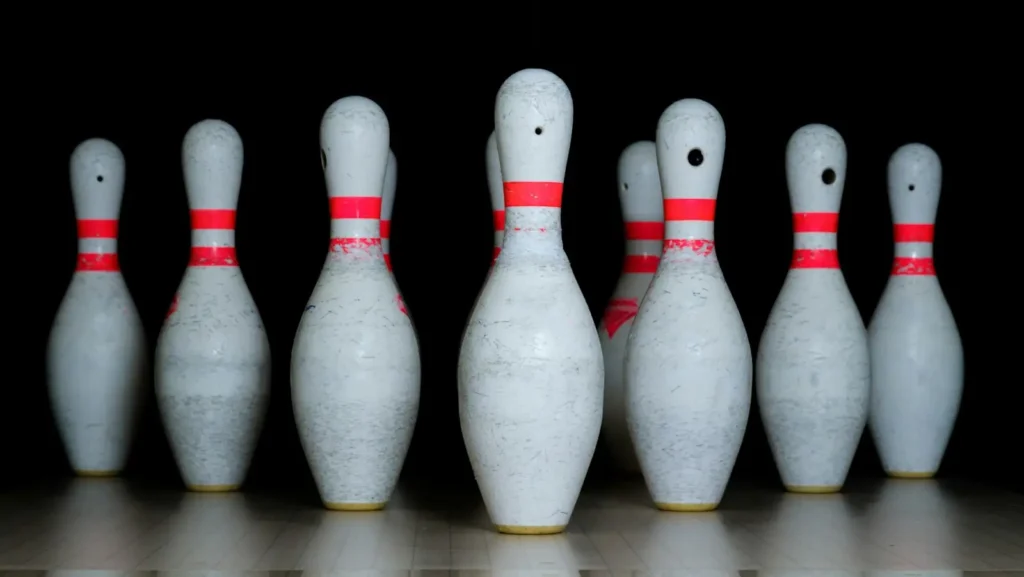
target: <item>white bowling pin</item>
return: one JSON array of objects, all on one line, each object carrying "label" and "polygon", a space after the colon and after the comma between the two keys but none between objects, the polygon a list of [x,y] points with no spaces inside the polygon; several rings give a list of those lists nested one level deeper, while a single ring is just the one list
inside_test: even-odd
[{"label": "white bowling pin", "polygon": [[889,195],[894,224],[895,258],[890,278],[869,326],[869,336],[872,377],[870,427],[885,470],[893,477],[924,478],[933,476],[939,467],[957,416],[963,389],[963,351],[956,324],[936,277],[932,257],[934,227],[941,187],[941,164],[938,155],[924,144],[908,144],[894,152],[888,166]]},{"label": "white bowling pin", "polygon": [[760,342],[756,372],[756,386],[761,415],[783,484],[792,492],[815,493],[837,492],[842,488],[867,419],[870,388],[870,372],[867,336],[864,324],[843,277],[836,250],[839,213],[847,166],[846,145],[837,131],[824,125],[808,125],[795,131],[786,149],[786,173],[793,213],[794,249],[790,269],[770,314]]},{"label": "white bowling pin", "polygon": [[291,372],[293,407],[300,438],[325,507],[337,510],[376,510],[384,507],[392,495],[410,445],[418,413],[420,386],[420,360],[416,335],[396,285],[385,264],[380,239],[382,189],[388,164],[389,122],[382,109],[370,99],[354,96],[338,100],[326,110],[321,125],[320,138],[331,217],[331,240],[326,262],[303,314],[293,346]]},{"label": "white bowling pin", "polygon": [[391,220],[395,199],[397,183],[397,160],[393,152],[389,150],[387,168],[382,192],[380,226],[380,235],[383,257],[387,268],[390,272],[392,268],[390,256],[390,240]]},{"label": "white bowling pin", "polygon": [[500,160],[495,134],[493,130],[488,139],[486,147],[486,164],[488,185],[491,200],[494,231],[494,245],[492,261],[492,267],[500,253],[503,242],[505,225],[504,192]]},{"label": "white bowling pin", "polygon": [[642,471],[656,506],[669,511],[705,511],[717,508],[728,482],[746,429],[752,394],[752,356],[745,328],[714,251],[714,216],[725,151],[725,126],[716,108],[698,99],[684,99],[669,106],[659,120],[657,131],[657,158],[664,197],[665,241],[661,260],[636,317],[626,345],[625,376],[626,417]]},{"label": "white bowling pin", "polygon": [[605,372],[603,435],[614,460],[620,468],[631,472],[638,471],[639,467],[629,434],[625,414],[624,379],[624,363],[626,343],[635,316],[657,268],[661,252],[664,233],[663,200],[658,170],[656,144],[650,141],[641,141],[629,145],[620,155],[618,166],[618,189],[625,228],[626,254],[621,276],[605,311],[598,330],[603,352]]},{"label": "white bowling pin", "polygon": [[572,131],[573,107],[568,87],[556,76],[545,70],[527,69],[514,74],[501,85],[495,107],[496,136],[503,180],[506,223],[504,244],[476,305],[461,347],[458,374],[460,421],[470,460],[491,520],[502,533],[547,534],[561,532],[568,523],[596,446],[602,417],[603,371],[599,337],[562,245],[560,220],[562,188]]},{"label": "white bowling pin", "polygon": [[105,476],[118,474],[124,466],[128,455],[148,367],[146,338],[140,318],[120,271],[117,252],[118,221],[125,180],[125,160],[119,148],[108,140],[90,139],[80,144],[71,155],[70,168],[72,193],[79,237],[77,265],[69,287],[57,312],[50,335],[47,353],[47,372],[50,397],[56,423],[72,467],[81,476]]},{"label": "white bowling pin", "polygon": [[243,167],[243,144],[235,128],[220,120],[204,120],[191,127],[183,140],[182,161],[187,196],[191,211],[192,245],[190,261],[158,339],[156,354],[156,395],[170,444],[187,487],[196,491],[230,491],[238,488],[245,478],[265,417],[270,391],[270,349],[263,323],[239,267],[235,247],[235,220]]}]

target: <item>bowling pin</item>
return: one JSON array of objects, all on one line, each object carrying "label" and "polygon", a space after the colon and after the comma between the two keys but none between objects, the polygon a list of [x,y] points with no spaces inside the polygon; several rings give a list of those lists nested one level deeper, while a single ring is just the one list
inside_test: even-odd
[{"label": "bowling pin", "polygon": [[552,534],[565,530],[596,447],[602,416],[603,394],[603,366],[597,330],[562,246],[560,216],[562,189],[572,131],[573,105],[569,90],[562,80],[547,70],[526,69],[511,75],[498,90],[495,111],[496,137],[503,180],[506,226],[502,249],[480,295],[461,346],[458,374],[460,421],[470,460],[490,518],[501,532],[519,534]]},{"label": "bowling pin", "polygon": [[618,189],[625,227],[626,255],[621,275],[598,329],[602,347],[605,371],[604,407],[602,432],[614,460],[621,469],[631,472],[639,471],[639,467],[629,434],[625,414],[624,379],[624,363],[626,342],[640,303],[644,296],[656,271],[661,253],[664,228],[661,185],[658,171],[656,145],[649,140],[630,144],[620,155],[618,166]]},{"label": "bowling pin", "polygon": [[489,190],[491,200],[494,231],[494,245],[492,261],[492,268],[500,253],[504,237],[505,222],[504,193],[500,160],[495,134],[493,130],[488,139],[486,149],[486,165]]},{"label": "bowling pin", "polygon": [[291,373],[293,408],[300,439],[322,500],[328,509],[355,511],[382,509],[392,495],[410,445],[417,416],[420,388],[420,362],[417,338],[402,299],[384,261],[381,240],[382,189],[388,164],[389,122],[382,109],[369,99],[352,95],[334,102],[323,115],[320,138],[331,220],[331,237],[327,259],[300,321],[293,347]]},{"label": "bowling pin", "polygon": [[50,334],[47,355],[49,393],[56,423],[72,467],[80,476],[113,476],[121,471],[127,459],[148,367],[146,338],[139,315],[120,271],[117,252],[118,221],[125,181],[125,160],[119,148],[107,140],[91,139],[83,142],[73,151],[70,162],[71,185],[79,238],[77,264],[69,287],[60,305]]},{"label": "bowling pin", "polygon": [[847,166],[845,141],[834,129],[823,125],[808,125],[795,131],[786,149],[786,173],[793,213],[794,248],[790,269],[770,314],[760,342],[756,371],[756,387],[762,418],[782,481],[789,491],[804,493],[831,493],[842,488],[865,425],[869,408],[870,374],[867,334],[861,317],[846,284],[838,261],[837,240],[839,213]]},{"label": "bowling pin", "polygon": [[388,161],[382,194],[381,206],[380,233],[381,244],[384,261],[388,270],[391,271],[392,267],[390,256],[390,238],[391,220],[395,199],[397,183],[397,160],[393,152],[389,150],[388,157]]},{"label": "bowling pin", "polygon": [[888,166],[889,199],[894,223],[895,257],[890,278],[869,326],[869,336],[872,382],[869,424],[885,470],[893,477],[929,478],[937,471],[949,440],[959,408],[963,387],[963,351],[956,324],[936,276],[932,258],[934,226],[941,188],[941,165],[938,154],[923,144],[908,144],[895,151]]},{"label": "bowling pin", "polygon": [[752,354],[743,322],[722,273],[714,247],[714,216],[725,151],[725,126],[715,107],[698,99],[684,99],[669,106],[659,120],[657,130],[657,160],[664,199],[665,239],[662,257],[636,317],[626,345],[625,376],[626,419],[647,486],[657,507],[669,511],[709,511],[718,506],[732,471],[746,429],[752,393]]},{"label": "bowling pin", "polygon": [[241,272],[235,250],[235,221],[243,167],[243,144],[235,128],[220,120],[204,120],[191,127],[183,140],[182,163],[191,217],[192,239],[191,258],[158,339],[156,354],[156,395],[170,444],[184,481],[190,490],[213,492],[236,490],[245,478],[266,412],[270,393],[270,349],[263,323]]}]

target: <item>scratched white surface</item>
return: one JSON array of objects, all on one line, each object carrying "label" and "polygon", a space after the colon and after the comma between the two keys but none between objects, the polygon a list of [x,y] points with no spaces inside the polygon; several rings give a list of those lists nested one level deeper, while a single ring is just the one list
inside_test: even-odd
[{"label": "scratched white surface", "polygon": [[[124,466],[133,437],[140,402],[149,378],[148,345],[141,319],[120,271],[76,271],[58,309],[50,335],[47,352],[48,388],[56,424],[72,468],[79,471],[104,472],[120,471]],[[103,139],[90,139],[77,146],[70,160],[72,193],[77,219],[118,220],[125,183],[125,158],[116,145]],[[117,254],[117,238],[81,238],[78,242],[80,254]]]},{"label": "scratched white surface", "polygon": [[[602,415],[603,393],[603,367],[599,339],[589,308],[577,283],[562,244],[560,207],[506,207],[506,229],[503,248],[478,299],[463,339],[458,368],[460,422],[467,450],[483,498],[495,525],[542,527],[565,526],[570,518],[597,443]],[[512,75],[500,88],[495,109],[496,138],[503,178],[507,182],[563,182],[573,123],[572,99],[566,85],[554,73],[530,68]]]},{"label": "scratched white surface", "polygon": [[243,493],[214,495],[143,490],[119,480],[80,479],[64,486],[0,494],[0,569],[146,570],[204,572],[303,570],[326,576],[358,571],[363,576],[429,570],[499,571],[506,577],[573,575],[582,570],[607,577],[633,577],[646,574],[704,577],[747,569],[791,576],[814,575],[867,577],[859,571],[894,571],[885,576],[929,577],[939,570],[1024,570],[1024,496],[983,487],[896,480],[861,486],[853,482],[844,494],[825,496],[785,494],[778,490],[730,489],[717,512],[695,514],[659,512],[652,508],[642,481],[584,492],[566,533],[547,537],[504,536],[493,531],[478,496],[464,494],[448,499],[443,509],[409,485],[400,487],[387,510],[370,513],[330,512],[312,503],[302,505],[287,496],[254,496]]}]

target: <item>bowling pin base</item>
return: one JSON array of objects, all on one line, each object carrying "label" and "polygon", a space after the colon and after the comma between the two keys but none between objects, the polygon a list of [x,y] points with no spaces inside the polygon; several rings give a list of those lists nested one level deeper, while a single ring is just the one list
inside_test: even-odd
[{"label": "bowling pin base", "polygon": [[715,503],[661,503],[655,502],[655,506],[662,511],[679,512],[706,512],[716,510],[719,504]]},{"label": "bowling pin base", "polygon": [[841,492],[842,485],[785,485],[786,490],[792,493],[805,494],[829,494]]},{"label": "bowling pin base", "polygon": [[566,525],[554,526],[527,526],[505,525],[496,525],[497,530],[501,533],[513,535],[551,535],[561,533],[565,531]]},{"label": "bowling pin base", "polygon": [[897,479],[930,479],[934,477],[936,473],[934,472],[920,472],[898,471],[888,471],[887,474],[891,477]]},{"label": "bowling pin base", "polygon": [[386,502],[374,503],[335,503],[325,502],[324,504],[327,509],[335,511],[349,511],[353,512],[362,511],[378,511],[384,509],[386,505]]},{"label": "bowling pin base", "polygon": [[116,477],[120,475],[121,471],[117,470],[76,470],[75,474],[80,477],[91,478],[105,478]]},{"label": "bowling pin base", "polygon": [[238,490],[240,486],[239,484],[227,484],[223,485],[187,485],[187,489],[192,492],[213,493],[217,493],[232,492]]}]

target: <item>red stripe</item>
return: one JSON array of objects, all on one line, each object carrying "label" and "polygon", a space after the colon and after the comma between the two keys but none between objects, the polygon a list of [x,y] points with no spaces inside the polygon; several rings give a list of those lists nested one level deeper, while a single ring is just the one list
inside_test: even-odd
[{"label": "red stripe", "polygon": [[932,243],[934,239],[934,225],[930,224],[894,224],[894,239],[896,243],[911,243],[915,242],[928,243]]},{"label": "red stripe", "polygon": [[116,238],[118,233],[118,220],[114,219],[79,219],[77,222],[78,238],[107,238],[109,239]]},{"label": "red stripe", "polygon": [[85,272],[116,272],[120,271],[118,255],[115,253],[80,253],[77,258],[76,271]]},{"label": "red stripe", "polygon": [[380,220],[380,238],[385,239],[390,238],[390,232],[391,220]]},{"label": "red stripe", "polygon": [[388,270],[392,272],[392,266],[390,256],[389,254],[384,254],[383,257],[384,260]]},{"label": "red stripe", "polygon": [[834,249],[795,249],[793,253],[790,269],[839,269],[838,251]]},{"label": "red stripe", "polygon": [[238,267],[235,247],[192,247],[189,266],[202,267]]},{"label": "red stripe", "polygon": [[634,221],[625,223],[626,233],[626,240],[645,241],[643,240],[659,241],[664,238],[664,223],[651,221]]},{"label": "red stripe", "polygon": [[707,257],[713,253],[714,249],[714,241],[706,239],[665,239],[663,246],[663,254],[672,250],[676,250],[690,252],[698,256]]},{"label": "red stripe", "polygon": [[657,269],[660,257],[656,255],[627,255],[623,267],[623,272],[633,274],[655,273]]},{"label": "red stripe", "polygon": [[839,213],[793,213],[793,221],[794,233],[836,233],[838,229],[838,225]]},{"label": "red stripe", "polygon": [[716,199],[665,199],[663,204],[664,208],[664,217],[665,221],[713,221],[715,216]]},{"label": "red stripe", "polygon": [[227,209],[199,209],[190,211],[192,229],[204,229],[231,230],[235,228],[236,216],[236,211]]},{"label": "red stripe", "polygon": [[357,251],[367,251],[374,247],[380,247],[382,244],[380,238],[357,237],[348,237],[344,238],[334,238],[330,239],[329,251],[334,252],[342,252],[346,254]]},{"label": "red stripe", "polygon": [[506,209],[513,207],[534,207],[561,208],[563,183],[557,182],[505,182],[503,186]]},{"label": "red stripe", "polygon": [[495,231],[503,231],[505,227],[505,210],[494,210],[493,213],[493,222]]},{"label": "red stripe", "polygon": [[381,215],[382,200],[381,197],[329,197],[331,219],[379,219]]},{"label": "red stripe", "polygon": [[500,246],[496,246],[493,248],[492,261],[492,265],[494,264],[502,250]]},{"label": "red stripe", "polygon": [[932,258],[910,257],[895,257],[894,260],[891,275],[896,276],[933,276],[936,274]]}]

